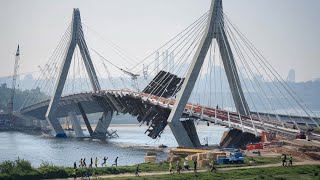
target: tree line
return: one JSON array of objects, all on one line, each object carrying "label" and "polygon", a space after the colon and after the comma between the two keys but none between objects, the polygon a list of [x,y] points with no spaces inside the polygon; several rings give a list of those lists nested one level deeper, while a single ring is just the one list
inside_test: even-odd
[{"label": "tree line", "polygon": [[[25,90],[17,89],[15,90],[15,94],[13,104],[13,110],[17,110],[22,107],[23,103],[25,102],[28,97],[32,97],[32,100],[35,102],[39,102],[42,100],[48,99],[50,97],[41,91],[39,87],[37,87],[37,88],[29,90]],[[0,111],[3,110],[1,111],[7,112],[8,108],[8,103],[11,96],[12,90],[11,88],[8,88],[6,83],[2,83],[0,87]]]}]

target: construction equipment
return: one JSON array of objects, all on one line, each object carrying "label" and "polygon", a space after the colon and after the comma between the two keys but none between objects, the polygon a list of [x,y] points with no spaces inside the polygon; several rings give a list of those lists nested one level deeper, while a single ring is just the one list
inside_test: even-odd
[{"label": "construction equipment", "polygon": [[15,55],[15,60],[14,71],[12,81],[12,85],[11,94],[10,98],[8,102],[8,114],[12,115],[13,113],[13,103],[15,92],[15,88],[16,84],[17,74],[19,66],[20,53],[19,46],[19,44]]},{"label": "construction equipment", "polygon": [[217,164],[243,164],[244,162],[244,156],[242,152],[231,152],[229,156],[226,156],[217,158]]}]

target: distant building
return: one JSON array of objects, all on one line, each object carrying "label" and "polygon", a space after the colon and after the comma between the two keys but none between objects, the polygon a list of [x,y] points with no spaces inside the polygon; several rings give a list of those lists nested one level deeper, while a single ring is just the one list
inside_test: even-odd
[{"label": "distant building", "polygon": [[294,69],[290,69],[287,77],[286,81],[291,83],[295,83],[295,70]]}]

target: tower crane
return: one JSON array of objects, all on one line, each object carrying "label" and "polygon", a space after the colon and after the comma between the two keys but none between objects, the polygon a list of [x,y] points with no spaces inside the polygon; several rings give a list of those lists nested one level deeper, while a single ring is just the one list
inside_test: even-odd
[{"label": "tower crane", "polygon": [[19,67],[20,53],[19,46],[18,44],[17,50],[15,56],[15,60],[14,71],[12,81],[12,85],[11,94],[8,104],[8,114],[12,116],[13,112],[13,103],[15,92],[16,82],[18,69]]}]

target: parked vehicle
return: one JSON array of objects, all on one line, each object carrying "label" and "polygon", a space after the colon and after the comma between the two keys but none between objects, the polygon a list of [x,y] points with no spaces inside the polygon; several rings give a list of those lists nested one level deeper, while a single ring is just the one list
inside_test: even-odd
[{"label": "parked vehicle", "polygon": [[231,152],[229,156],[220,158],[217,160],[217,164],[235,164],[235,163],[239,164],[243,164],[244,162],[244,156],[242,152]]},{"label": "parked vehicle", "polygon": [[230,161],[233,165],[233,163],[239,163],[243,164],[244,162],[244,158],[242,153],[240,152],[233,152],[229,154],[231,155],[230,156],[229,159],[230,157]]}]

